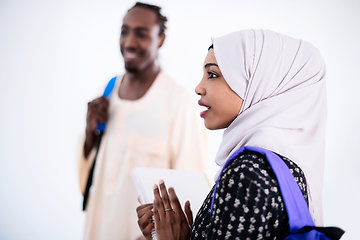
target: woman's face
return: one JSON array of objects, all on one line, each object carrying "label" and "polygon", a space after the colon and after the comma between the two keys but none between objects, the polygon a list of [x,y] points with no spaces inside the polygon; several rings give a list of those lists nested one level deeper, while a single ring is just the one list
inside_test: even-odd
[{"label": "woman's face", "polygon": [[195,89],[196,93],[202,97],[199,101],[199,105],[206,107],[205,111],[201,112],[200,115],[204,120],[205,127],[211,130],[220,129],[228,127],[238,114],[242,105],[243,101],[229,86],[225,80],[217,64],[213,49],[210,48],[204,62],[204,74],[202,79]]}]

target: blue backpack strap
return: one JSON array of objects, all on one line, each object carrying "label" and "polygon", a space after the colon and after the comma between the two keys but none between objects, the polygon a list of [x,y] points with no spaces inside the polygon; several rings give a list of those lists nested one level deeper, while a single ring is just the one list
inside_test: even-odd
[{"label": "blue backpack strap", "polygon": [[[111,79],[108,83],[104,91],[103,96],[107,98],[107,99],[109,98],[112,91],[116,82],[117,77],[115,77]],[[101,133],[103,133],[105,131],[106,125],[104,122],[99,122],[97,126],[97,130]]]},{"label": "blue backpack strap", "polygon": [[107,98],[109,98],[110,95],[114,87],[117,77],[115,77],[111,79],[108,83],[104,91],[103,96]]}]

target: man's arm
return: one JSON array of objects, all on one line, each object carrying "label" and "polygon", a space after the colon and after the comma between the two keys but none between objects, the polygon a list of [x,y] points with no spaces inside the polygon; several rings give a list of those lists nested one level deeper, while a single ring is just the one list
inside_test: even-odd
[{"label": "man's arm", "polygon": [[88,103],[88,108],[86,120],[87,124],[86,125],[86,136],[84,146],[84,155],[86,159],[88,157],[90,152],[95,146],[98,147],[100,139],[100,136],[98,131],[97,130],[97,126],[99,122],[106,122],[108,117],[108,107],[109,103],[107,99],[103,96],[98,98],[97,98],[92,101]]},{"label": "man's arm", "polygon": [[84,195],[88,176],[93,163],[97,148],[99,147],[100,140],[100,136],[97,130],[97,126],[98,122],[106,122],[107,118],[108,106],[108,100],[103,97],[99,97],[88,103],[88,108],[86,120],[86,129],[85,134],[83,134],[79,137],[77,147],[77,157],[78,167],[79,181],[79,185],[82,195]]}]

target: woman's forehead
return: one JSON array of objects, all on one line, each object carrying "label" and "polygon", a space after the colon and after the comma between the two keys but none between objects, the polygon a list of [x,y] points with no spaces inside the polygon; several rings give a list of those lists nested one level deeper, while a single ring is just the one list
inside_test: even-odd
[{"label": "woman's forehead", "polygon": [[209,63],[213,63],[217,64],[217,61],[215,57],[214,50],[212,49],[210,49],[207,54],[205,58],[204,65],[205,68],[205,65]]}]

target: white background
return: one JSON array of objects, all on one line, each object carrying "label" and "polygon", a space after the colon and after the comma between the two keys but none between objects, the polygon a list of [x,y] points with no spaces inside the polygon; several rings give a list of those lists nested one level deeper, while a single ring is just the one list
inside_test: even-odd
[{"label": "white background", "polygon": [[[85,128],[86,104],[99,93],[110,78],[123,72],[123,64],[118,45],[119,31],[122,19],[127,9],[135,3],[127,0],[104,0],[100,1],[82,0],[27,1],[23,0],[0,0],[0,108],[1,112],[0,135],[0,239],[81,239],[84,217],[81,209],[82,199],[77,183],[75,149],[78,134]],[[149,1],[161,5],[164,13],[169,18],[166,42],[160,52],[160,64],[170,75],[192,91],[202,76],[202,64],[212,37],[220,36],[240,29],[255,28],[269,29],[306,40],[318,47],[327,64],[328,102],[328,122],[324,198],[324,210],[325,224],[339,226],[346,230],[343,239],[357,239],[360,210],[359,181],[360,115],[359,111],[360,95],[359,71],[360,65],[360,1],[356,0],[294,0],[210,1],[178,0]],[[211,173],[216,171],[213,158],[221,138],[221,131],[209,132]]]}]

